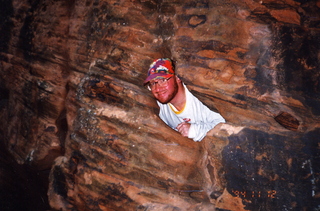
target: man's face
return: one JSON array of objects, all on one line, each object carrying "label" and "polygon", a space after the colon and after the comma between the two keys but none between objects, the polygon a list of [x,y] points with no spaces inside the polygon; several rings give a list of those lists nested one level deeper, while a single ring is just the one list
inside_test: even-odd
[{"label": "man's face", "polygon": [[[167,83],[160,85],[157,83],[152,87],[151,91],[153,95],[160,103],[165,104],[169,103],[175,96],[178,91],[178,85],[176,76],[172,76],[167,82]],[[157,80],[153,80],[150,82],[156,82],[159,80],[155,79]]]}]

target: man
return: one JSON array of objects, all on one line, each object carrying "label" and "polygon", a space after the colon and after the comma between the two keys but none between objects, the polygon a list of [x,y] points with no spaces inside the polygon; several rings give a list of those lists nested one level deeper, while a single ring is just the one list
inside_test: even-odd
[{"label": "man", "polygon": [[178,76],[176,76],[171,60],[166,58],[162,58],[154,61],[150,66],[147,77],[144,83],[152,93],[156,100],[160,108],[159,116],[164,122],[172,128],[178,131],[182,136],[187,137],[196,141],[201,141],[206,136],[207,132],[220,123],[225,121],[223,117],[218,113],[212,111],[195,97],[187,88]]}]

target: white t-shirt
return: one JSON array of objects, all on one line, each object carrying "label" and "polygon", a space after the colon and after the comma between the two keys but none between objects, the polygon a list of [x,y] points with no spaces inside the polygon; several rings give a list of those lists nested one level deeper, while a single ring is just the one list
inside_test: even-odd
[{"label": "white t-shirt", "polygon": [[212,111],[193,95],[187,88],[183,83],[185,88],[186,98],[186,104],[184,108],[179,112],[173,105],[169,103],[167,104],[163,104],[157,101],[160,108],[159,116],[165,123],[173,129],[177,130],[176,126],[182,122],[187,122],[191,124],[188,135],[188,138],[192,139],[195,141],[201,141],[206,135],[208,131],[221,122],[225,123],[225,119],[218,113]]}]

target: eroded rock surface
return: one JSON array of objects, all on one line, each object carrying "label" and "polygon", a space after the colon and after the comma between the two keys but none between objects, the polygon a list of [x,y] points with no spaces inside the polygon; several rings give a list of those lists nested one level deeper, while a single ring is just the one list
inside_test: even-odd
[{"label": "eroded rock surface", "polygon": [[[0,2],[6,10],[1,14],[0,63],[0,95],[1,139],[17,162],[31,166],[39,171],[51,170],[48,195],[50,206],[55,210],[265,210],[288,210],[319,209],[320,145],[318,137],[320,133],[319,107],[320,4],[316,1],[239,1],[235,0],[177,1],[92,1],[29,1],[13,0]],[[200,143],[182,137],[163,123],[157,116],[157,106],[151,95],[142,85],[148,67],[154,58],[169,57],[176,61],[176,71],[192,92],[211,109],[220,112],[228,122],[216,128]]]}]

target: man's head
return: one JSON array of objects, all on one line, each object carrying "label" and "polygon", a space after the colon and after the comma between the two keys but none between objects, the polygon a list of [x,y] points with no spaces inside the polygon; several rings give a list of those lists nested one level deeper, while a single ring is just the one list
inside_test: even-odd
[{"label": "man's head", "polygon": [[175,77],[174,68],[170,59],[166,59],[162,58],[163,59],[158,59],[153,62],[150,66],[149,70],[148,71],[148,76],[144,82],[144,85],[146,85],[152,93],[155,98],[161,103],[165,104],[171,102],[175,97],[179,90],[179,84],[181,84],[181,80],[176,76]]}]

